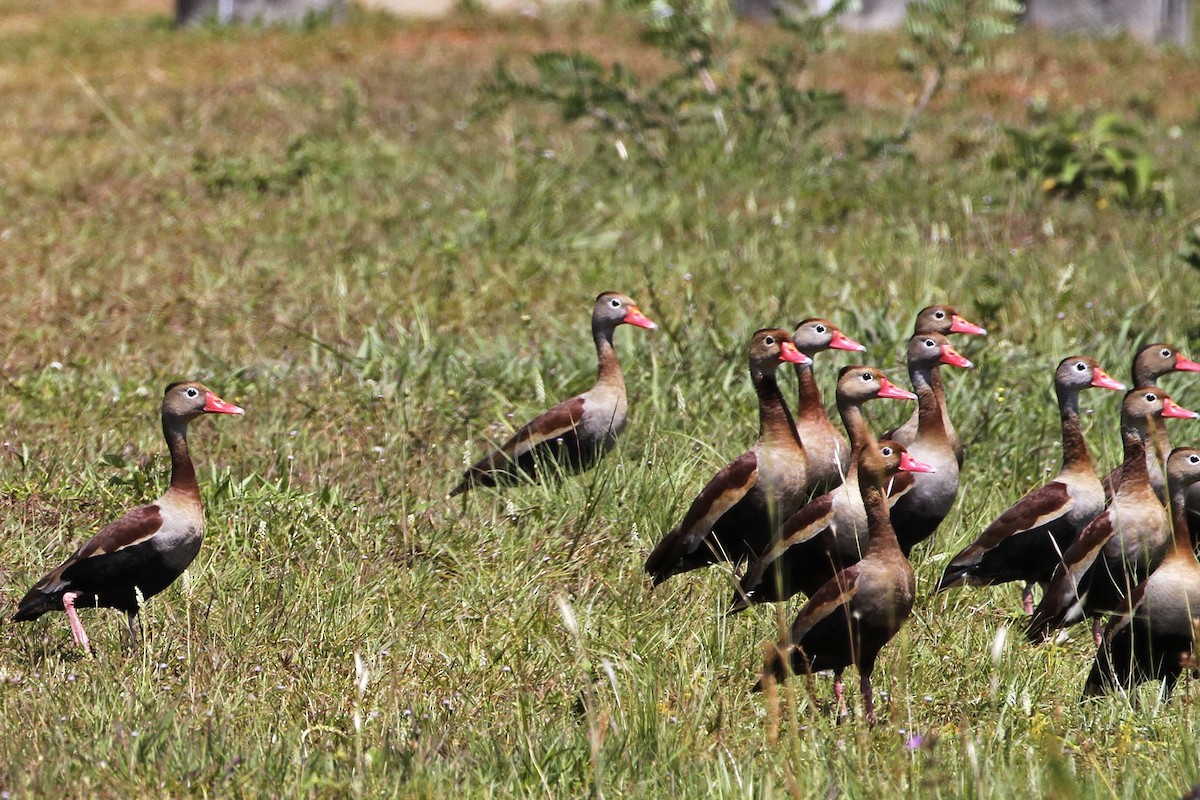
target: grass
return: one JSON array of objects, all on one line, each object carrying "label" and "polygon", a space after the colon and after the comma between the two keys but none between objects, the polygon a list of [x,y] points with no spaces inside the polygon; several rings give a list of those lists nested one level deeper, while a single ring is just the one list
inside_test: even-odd
[{"label": "grass", "polygon": [[[15,796],[514,796],[1175,797],[1200,779],[1200,733],[1187,684],[1172,703],[1075,702],[1092,653],[1081,630],[1066,644],[1034,649],[1020,642],[1017,588],[928,596],[945,558],[1058,463],[1050,373],[1061,356],[1084,351],[1123,376],[1136,342],[1153,335],[1200,352],[1196,272],[1173,256],[1200,203],[1196,61],[1176,51],[1023,34],[1003,46],[988,72],[933,104],[904,159],[859,160],[854,140],[899,129],[912,86],[896,66],[894,37],[857,37],[817,63],[811,80],[847,91],[851,111],[814,140],[779,153],[699,151],[660,169],[614,157],[613,143],[534,108],[476,120],[471,104],[497,58],[579,46],[651,73],[661,65],[624,19],[581,16],[407,23],[359,13],[345,26],[306,30],[172,30],[161,10],[130,1],[103,15],[68,4],[15,1],[0,25],[0,257],[2,414],[0,584],[6,608],[95,528],[165,486],[168,466],[155,415],[164,384],[194,376],[249,411],[244,419],[203,420],[192,430],[210,530],[188,575],[146,608],[147,645],[129,654],[119,613],[86,613],[99,658],[82,659],[61,617],[0,629],[0,790]],[[919,606],[876,670],[883,724],[835,723],[827,681],[789,683],[778,710],[749,693],[764,641],[791,617],[765,609],[725,619],[730,575],[716,568],[649,592],[640,562],[713,471],[751,442],[756,427],[743,350],[753,329],[827,314],[869,347],[864,359],[893,371],[916,309],[947,300],[992,333],[960,346],[979,368],[947,379],[953,416],[969,445],[958,504],[933,543],[917,551]],[[663,328],[617,335],[631,394],[631,424],[618,450],[591,473],[562,483],[443,499],[463,465],[513,425],[592,380],[585,316],[597,292],[629,291]],[[1118,111],[1140,124],[1159,164],[1175,178],[1177,216],[1058,201],[988,166],[1006,123],[1023,124],[1029,100]],[[1088,436],[1104,469],[1118,457],[1117,397],[1089,394]],[[1200,388],[1183,376],[1163,381],[1183,405],[1200,405]],[[819,359],[825,386],[845,355]],[[1200,437],[1186,422],[1173,428],[1177,444]],[[880,426],[908,410],[872,409]]]}]

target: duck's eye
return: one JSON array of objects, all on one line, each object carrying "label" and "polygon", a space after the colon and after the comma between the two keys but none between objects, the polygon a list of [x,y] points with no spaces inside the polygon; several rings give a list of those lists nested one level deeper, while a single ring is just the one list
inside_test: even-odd
[{"label": "duck's eye", "polygon": [[619,308],[621,305],[621,301],[615,298],[611,300],[611,306],[614,308]]},{"label": "duck's eye", "polygon": [[1086,371],[1087,367],[1085,363],[1081,362],[1077,362],[1076,367],[1077,371],[1082,372]]},{"label": "duck's eye", "polygon": [[1148,402],[1154,402],[1158,400],[1157,396],[1153,393],[1147,393],[1143,398]]},{"label": "duck's eye", "polygon": [[774,345],[775,341],[774,337],[770,336],[766,336],[764,340],[765,344],[770,345]]},{"label": "duck's eye", "polygon": [[1200,456],[1196,455],[1191,455],[1188,459],[1190,464],[1200,464]]},{"label": "duck's eye", "polygon": [[939,311],[935,311],[934,315],[936,319],[943,319],[945,316],[945,312],[941,310],[937,310]]},{"label": "duck's eye", "polygon": [[1168,358],[1171,354],[1171,350],[1165,348],[1160,351],[1160,355],[1164,358]]},{"label": "duck's eye", "polygon": [[925,339],[924,343],[926,347],[933,347],[937,344],[931,339]]},{"label": "duck's eye", "polygon": [[187,397],[194,398],[198,396],[198,390],[193,387],[191,387],[186,390]]},{"label": "duck's eye", "polygon": [[816,333],[822,334],[826,332],[826,327],[819,324],[815,326]]},{"label": "duck's eye", "polygon": [[868,382],[872,381],[874,376],[870,372],[865,372],[861,374],[861,381]]},{"label": "duck's eye", "polygon": [[881,452],[884,457],[890,457],[893,452],[892,448],[888,447],[882,447]]}]

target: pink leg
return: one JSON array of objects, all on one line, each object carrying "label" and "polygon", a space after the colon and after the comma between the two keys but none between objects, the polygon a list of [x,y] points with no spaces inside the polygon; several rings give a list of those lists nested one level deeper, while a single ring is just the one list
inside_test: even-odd
[{"label": "pink leg", "polygon": [[844,696],[844,686],[840,672],[836,673],[833,687],[837,705],[837,712],[839,717],[847,716],[848,712]]},{"label": "pink leg", "polygon": [[1022,597],[1023,610],[1026,615],[1032,615],[1034,609],[1032,584],[1026,583],[1023,590]]},{"label": "pink leg", "polygon": [[74,641],[84,649],[85,653],[91,656],[90,642],[75,609],[75,601],[82,594],[79,592],[68,592],[63,595],[63,603],[69,622]]},{"label": "pink leg", "polygon": [[863,673],[860,677],[860,685],[864,707],[865,717],[868,725],[873,726],[877,723],[875,709],[873,699],[873,691],[869,674]]},{"label": "pink leg", "polygon": [[1103,642],[1103,625],[1101,619],[1096,619],[1093,623],[1093,635],[1096,646],[1099,647]]}]

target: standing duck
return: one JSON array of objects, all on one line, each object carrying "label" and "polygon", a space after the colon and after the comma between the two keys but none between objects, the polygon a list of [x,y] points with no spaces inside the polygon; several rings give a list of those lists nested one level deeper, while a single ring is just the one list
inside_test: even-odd
[{"label": "standing duck", "polygon": [[798,350],[809,358],[808,362],[794,365],[798,383],[798,401],[796,415],[796,429],[807,454],[809,490],[811,496],[822,495],[840,484],[847,470],[850,451],[844,436],[837,431],[827,415],[813,371],[812,361],[819,352],[830,349],[860,352],[866,350],[863,345],[849,338],[827,319],[811,318],[798,323],[791,339]]},{"label": "standing duck", "polygon": [[243,415],[243,409],[224,401],[200,383],[186,382],[170,384],[165,391],[161,414],[163,431],[171,457],[171,479],[167,491],[155,502],[132,510],[103,528],[77,550],[67,560],[36,583],[22,599],[13,621],[33,620],[50,611],[66,611],[75,643],[91,654],[89,639],[77,614],[77,607],[115,607],[127,613],[131,639],[137,643],[136,617],[141,603],[165,589],[185,571],[199,551],[205,527],[198,483],[187,445],[188,423],[206,413]]},{"label": "standing duck", "polygon": [[597,382],[588,391],[562,402],[543,413],[517,431],[510,439],[469,468],[450,496],[466,493],[473,485],[494,486],[519,482],[523,478],[539,479],[551,462],[565,471],[578,472],[591,468],[602,455],[611,450],[626,420],[627,404],[625,384],[613,344],[614,330],[623,323],[652,330],[658,326],[643,314],[631,297],[615,292],[604,292],[597,297],[592,314],[592,332],[599,364]]},{"label": "standing duck", "polygon": [[1056,370],[1054,380],[1062,427],[1063,466],[1056,479],[1027,494],[989,525],[978,538],[950,561],[937,587],[937,592],[963,585],[987,586],[1016,580],[1024,581],[1023,604],[1026,615],[1033,612],[1032,583],[1047,584],[1059,562],[1059,556],[1090,521],[1104,510],[1105,498],[1080,427],[1078,399],[1081,390],[1092,387],[1123,391],[1126,387],[1106,374],[1094,359],[1084,356],[1073,356],[1061,361]]},{"label": "standing duck", "polygon": [[879,651],[892,639],[910,615],[915,595],[915,574],[900,548],[890,521],[884,485],[896,469],[917,472],[931,472],[934,468],[910,458],[901,445],[888,446],[886,455],[882,447],[870,443],[858,457],[858,478],[867,518],[870,544],[863,559],[833,576],[800,611],[791,628],[789,637],[774,648],[768,647],[762,677],[756,689],[761,689],[766,682],[784,680],[789,668],[798,675],[833,669],[839,710],[845,707],[841,674],[851,664],[859,669],[864,715],[870,725],[876,722],[871,677]]},{"label": "standing duck", "polygon": [[[1131,373],[1134,387],[1157,387],[1158,378],[1175,371],[1200,371],[1200,364],[1187,358],[1171,345],[1159,342],[1140,347],[1133,359]],[[1164,427],[1159,420],[1152,418],[1146,422],[1149,426],[1149,439],[1152,446],[1146,449],[1147,464],[1151,482],[1158,497],[1165,502],[1167,497],[1163,469],[1170,446]],[[1120,482],[1122,466],[1118,464],[1103,480],[1106,500],[1111,500]]]},{"label": "standing duck", "polygon": [[917,397],[919,426],[916,436],[906,446],[914,458],[935,467],[933,474],[915,476],[912,488],[892,506],[892,518],[903,552],[907,557],[915,545],[932,536],[953,505],[957,492],[959,469],[958,460],[947,430],[944,396],[934,388],[933,380],[941,364],[964,368],[973,368],[972,363],[956,352],[945,337],[939,334],[917,334],[910,339],[907,351],[908,372]]},{"label": "standing duck", "polygon": [[[863,416],[862,404],[876,398],[914,400],[917,396],[892,384],[879,369],[867,366],[849,366],[841,371],[836,389],[837,405],[851,442],[850,468],[843,483],[824,495],[811,500],[784,522],[779,539],[764,554],[751,564],[735,591],[729,613],[736,613],[754,604],[787,600],[799,590],[810,596],[840,570],[860,560],[868,547],[867,518],[859,485],[857,461],[862,451],[876,442]],[[893,443],[882,442],[881,446],[893,447]]]},{"label": "standing duck", "polygon": [[[964,319],[952,307],[945,305],[932,305],[923,309],[917,314],[913,334],[938,334],[945,336],[953,333],[973,335],[987,335],[985,329]],[[946,410],[943,386],[939,371],[934,370],[931,375],[930,383],[942,406],[943,425],[960,467],[963,462],[963,446]],[[918,407],[903,425],[884,434],[883,438],[894,440],[908,446],[916,437],[918,433],[920,411]]]},{"label": "standing duck", "polygon": [[759,400],[760,435],[752,448],[717,472],[693,502],[680,524],[667,534],[650,554],[644,566],[656,586],[671,576],[724,560],[736,564],[765,550],[777,532],[780,523],[804,503],[806,482],[806,452],[796,434],[795,425],[776,381],[776,370],[781,363],[802,363],[808,359],[796,347],[783,329],[764,329],[754,333],[749,346],[750,375]]},{"label": "standing duck", "polygon": [[1186,665],[1194,665],[1194,639],[1200,615],[1200,566],[1192,549],[1185,508],[1187,491],[1200,482],[1200,448],[1177,448],[1167,458],[1167,475],[1171,501],[1172,539],[1170,550],[1160,566],[1132,591],[1125,604],[1110,623],[1083,691],[1084,697],[1101,695],[1116,688],[1131,691],[1140,683],[1151,680],[1163,681],[1165,693],[1170,693]]},{"label": "standing duck", "polygon": [[1178,406],[1161,389],[1143,387],[1127,392],[1122,407],[1122,433],[1124,452],[1121,481],[1116,494],[1108,508],[1085,527],[1063,554],[1060,564],[1030,622],[1026,636],[1033,642],[1043,641],[1051,630],[1074,624],[1087,616],[1094,617],[1117,610],[1128,589],[1146,578],[1165,556],[1171,539],[1170,521],[1150,482],[1145,453],[1148,446],[1147,418],[1200,418],[1200,414]]}]

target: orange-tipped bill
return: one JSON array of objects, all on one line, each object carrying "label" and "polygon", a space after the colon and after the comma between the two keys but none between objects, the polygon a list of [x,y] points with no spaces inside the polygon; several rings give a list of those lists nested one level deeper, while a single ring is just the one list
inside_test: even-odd
[{"label": "orange-tipped bill", "polygon": [[943,345],[941,352],[940,363],[963,368],[973,368],[973,363],[955,351],[953,347],[949,345]]},{"label": "orange-tipped bill", "polygon": [[866,351],[865,346],[849,338],[839,330],[835,330],[829,345],[831,349],[845,350],[850,351]]},{"label": "orange-tipped bill", "polygon": [[1122,383],[1116,380],[1106,373],[1104,370],[1097,368],[1094,372],[1093,380],[1090,385],[1093,387],[1121,391],[1125,390],[1126,386]]},{"label": "orange-tipped bill", "polygon": [[1164,397],[1164,404],[1162,414],[1163,417],[1194,419],[1200,418],[1200,413],[1195,412],[1178,405],[1168,397]]},{"label": "orange-tipped bill", "polygon": [[207,392],[205,399],[205,405],[203,410],[208,413],[216,413],[240,415],[245,414],[244,409],[223,400],[212,392]]},{"label": "orange-tipped bill", "polygon": [[780,360],[789,363],[804,365],[813,363],[810,358],[798,350],[791,341],[785,340],[781,342]]},{"label": "orange-tipped bill", "polygon": [[656,330],[658,325],[643,314],[637,306],[630,306],[627,311],[623,321],[628,324],[630,324],[650,330]]},{"label": "orange-tipped bill", "polygon": [[909,400],[916,400],[917,396],[913,393],[903,389],[890,382],[885,378],[880,378],[880,389],[877,394],[878,398]]},{"label": "orange-tipped bill", "polygon": [[903,471],[925,473],[934,473],[937,471],[933,466],[915,459],[906,452],[902,452],[900,456],[900,462],[899,469]]},{"label": "orange-tipped bill", "polygon": [[952,316],[952,323],[950,329],[950,333],[958,333],[976,335],[986,335],[987,331],[983,328],[968,321],[956,314]]},{"label": "orange-tipped bill", "polygon": [[1176,352],[1175,370],[1182,371],[1200,371],[1200,363],[1191,360],[1185,357],[1181,354]]}]

